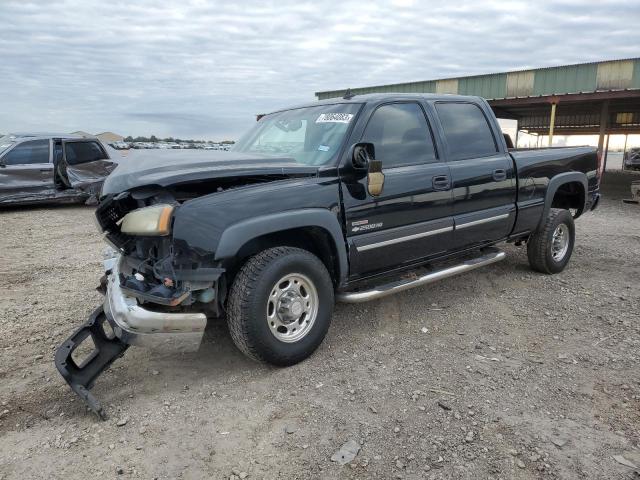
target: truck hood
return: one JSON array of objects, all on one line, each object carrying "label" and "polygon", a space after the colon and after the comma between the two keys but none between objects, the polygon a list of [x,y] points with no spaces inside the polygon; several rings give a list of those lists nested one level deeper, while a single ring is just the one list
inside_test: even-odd
[{"label": "truck hood", "polygon": [[204,181],[226,177],[263,176],[313,176],[317,174],[318,167],[299,164],[292,158],[224,151],[208,151],[146,150],[144,151],[133,151],[126,157],[120,159],[117,167],[105,180],[102,190],[102,195],[114,194],[140,187],[151,186],[169,187],[173,185]]}]

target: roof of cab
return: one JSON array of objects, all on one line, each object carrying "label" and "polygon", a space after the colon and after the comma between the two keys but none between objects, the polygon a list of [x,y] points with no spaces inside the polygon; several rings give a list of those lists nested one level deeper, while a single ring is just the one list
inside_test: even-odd
[{"label": "roof of cab", "polygon": [[483,98],[476,96],[469,96],[453,94],[423,93],[373,93],[369,94],[354,95],[347,98],[341,97],[337,97],[296,105],[271,112],[275,113],[287,110],[309,107],[324,105],[329,105],[345,103],[363,104],[364,103],[400,100],[423,100],[436,101],[440,100],[455,101],[467,101],[471,100],[484,102]]}]

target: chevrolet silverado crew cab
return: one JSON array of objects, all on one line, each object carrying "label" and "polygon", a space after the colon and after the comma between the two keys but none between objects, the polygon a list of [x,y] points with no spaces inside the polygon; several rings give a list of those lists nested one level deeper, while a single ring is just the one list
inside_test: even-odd
[{"label": "chevrolet silverado crew cab", "polygon": [[[166,157],[159,153],[119,165],[104,183],[96,216],[105,239],[113,248],[112,258],[105,259],[104,303],[56,352],[56,365],[64,378],[98,415],[105,413],[89,391],[97,376],[131,345],[181,345],[200,342],[209,318],[226,317],[234,344],[250,358],[280,366],[296,364],[311,355],[324,339],[330,324],[334,301],[361,303],[500,261],[506,254],[493,246],[505,241],[527,246],[529,263],[534,270],[549,274],[561,272],[570,260],[575,240],[574,219],[598,205],[600,172],[599,157],[593,147],[511,150],[486,100],[468,96],[387,94],[351,96],[295,107],[265,115],[229,152],[211,151],[202,156]],[[96,348],[84,361],[75,360],[72,352],[90,336]]]}]

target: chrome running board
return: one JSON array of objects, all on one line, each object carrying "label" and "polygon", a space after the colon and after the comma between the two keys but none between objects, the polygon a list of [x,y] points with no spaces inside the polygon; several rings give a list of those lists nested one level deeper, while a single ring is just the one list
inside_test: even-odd
[{"label": "chrome running board", "polygon": [[485,266],[502,260],[507,256],[504,252],[497,249],[487,249],[483,255],[466,261],[460,264],[434,271],[416,278],[398,280],[369,290],[353,292],[343,292],[336,295],[336,300],[345,303],[360,303],[381,298],[403,291],[428,284]]}]

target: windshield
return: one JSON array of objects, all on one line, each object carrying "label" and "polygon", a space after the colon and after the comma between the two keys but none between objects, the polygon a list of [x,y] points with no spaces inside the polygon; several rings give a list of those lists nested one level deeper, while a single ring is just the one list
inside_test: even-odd
[{"label": "windshield", "polygon": [[235,144],[233,151],[257,153],[273,156],[285,156],[292,157],[298,163],[308,165],[325,165],[334,162],[349,127],[359,109],[362,104],[346,104],[323,105],[296,109],[279,112],[264,116],[256,125]]},{"label": "windshield", "polygon": [[15,143],[15,137],[11,135],[6,135],[1,137],[0,138],[0,153],[1,153],[7,149],[14,143]]}]

